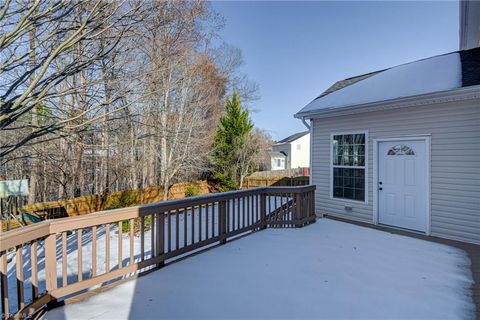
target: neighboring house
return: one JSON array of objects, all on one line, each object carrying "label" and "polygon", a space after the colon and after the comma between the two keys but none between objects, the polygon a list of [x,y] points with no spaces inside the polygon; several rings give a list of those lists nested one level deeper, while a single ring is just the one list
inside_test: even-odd
[{"label": "neighboring house", "polygon": [[271,170],[278,170],[308,167],[310,166],[310,136],[309,131],[296,133],[278,142],[272,146],[272,150],[270,154],[271,158]]},{"label": "neighboring house", "polygon": [[315,204],[317,214],[326,214],[360,221],[397,227],[435,236],[480,244],[480,47],[437,56],[343,80],[336,83],[298,112],[295,117],[304,120],[310,120],[310,131],[312,142],[311,182],[317,186]]},{"label": "neighboring house", "polygon": [[271,153],[270,151],[271,163],[271,170],[282,170],[286,169],[286,158],[287,158],[286,154],[282,152],[272,151]]}]

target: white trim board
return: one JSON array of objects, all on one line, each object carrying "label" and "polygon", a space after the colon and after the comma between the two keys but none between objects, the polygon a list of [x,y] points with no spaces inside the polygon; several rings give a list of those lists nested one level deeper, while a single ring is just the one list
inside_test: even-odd
[{"label": "white trim board", "polygon": [[427,207],[426,236],[431,234],[431,134],[422,134],[424,135],[406,136],[399,137],[383,138],[373,139],[373,222],[375,225],[379,225],[378,208],[378,191],[379,193],[378,184],[378,146],[379,142],[392,141],[402,141],[409,140],[424,141],[426,145],[426,155],[427,169],[426,174],[427,184],[426,182]]}]

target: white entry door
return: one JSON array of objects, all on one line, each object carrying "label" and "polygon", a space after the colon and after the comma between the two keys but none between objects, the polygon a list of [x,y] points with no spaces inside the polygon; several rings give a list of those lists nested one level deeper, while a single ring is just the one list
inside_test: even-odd
[{"label": "white entry door", "polygon": [[426,232],[427,224],[427,171],[426,142],[423,140],[407,140],[403,141],[385,141],[379,142],[378,151],[378,215],[379,223],[418,231]]}]

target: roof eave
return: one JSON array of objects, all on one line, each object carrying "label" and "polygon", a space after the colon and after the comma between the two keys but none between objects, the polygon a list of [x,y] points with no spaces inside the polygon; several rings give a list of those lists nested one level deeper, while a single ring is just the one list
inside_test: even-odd
[{"label": "roof eave", "polygon": [[369,103],[324,109],[322,109],[296,113],[294,117],[298,119],[308,119],[352,114],[400,108],[405,107],[426,105],[454,101],[458,101],[474,99],[480,99],[480,85],[474,85],[476,86],[463,87],[445,91],[412,96],[380,101]]}]

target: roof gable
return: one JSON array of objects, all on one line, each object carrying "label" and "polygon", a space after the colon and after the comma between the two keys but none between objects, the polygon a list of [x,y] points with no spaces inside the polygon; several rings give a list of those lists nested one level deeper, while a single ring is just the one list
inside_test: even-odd
[{"label": "roof gable", "polygon": [[450,90],[467,86],[480,85],[480,47],[469,50],[451,53],[417,61],[343,80],[336,83],[302,109],[296,116],[325,111],[335,111],[341,108],[397,99]]},{"label": "roof gable", "polygon": [[303,131],[305,132],[301,132],[293,134],[284,139],[277,142],[275,143],[278,144],[283,144],[292,142],[300,138],[309,133],[309,131]]}]

